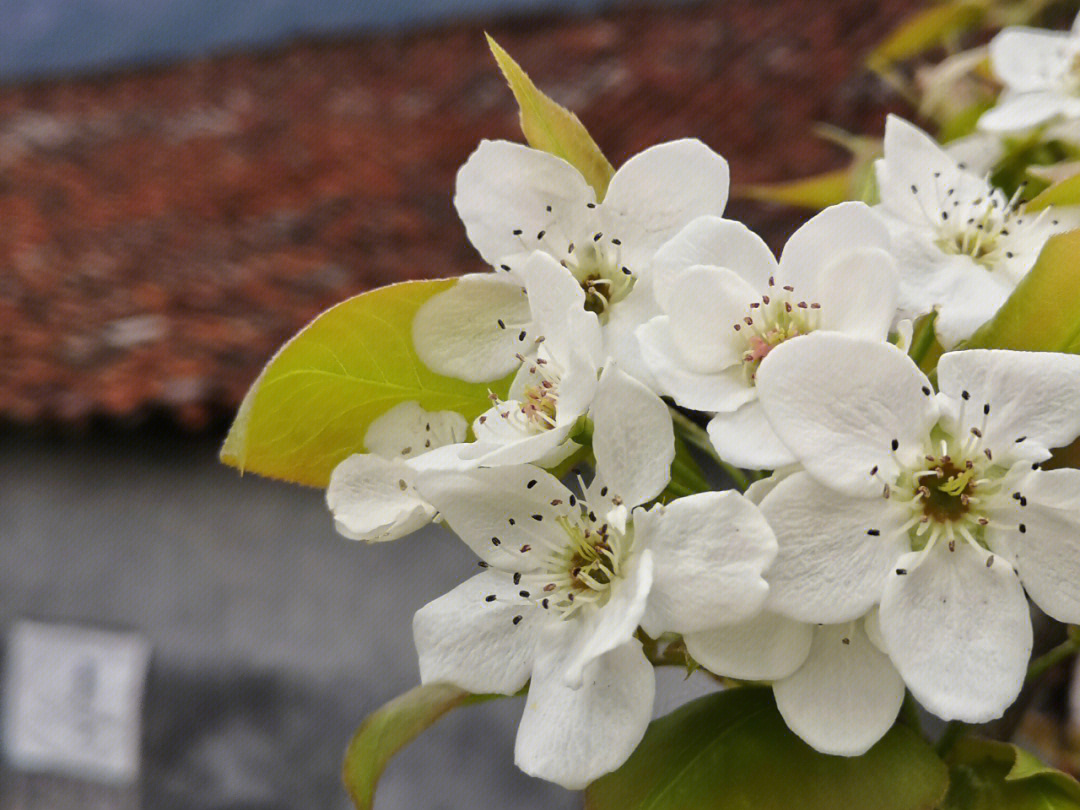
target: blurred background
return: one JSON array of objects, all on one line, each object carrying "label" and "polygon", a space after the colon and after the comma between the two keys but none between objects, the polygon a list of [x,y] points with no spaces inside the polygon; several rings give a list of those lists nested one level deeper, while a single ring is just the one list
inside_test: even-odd
[{"label": "blurred background", "polygon": [[[387,282],[481,270],[451,205],[453,174],[481,138],[518,138],[514,103],[487,51],[482,32],[488,29],[551,96],[577,111],[615,164],[656,141],[696,135],[728,158],[735,183],[788,179],[842,165],[845,153],[812,135],[812,124],[824,120],[856,132],[881,132],[885,111],[904,104],[862,66],[863,55],[917,5],[918,0],[746,0],[633,3],[607,0],[0,0],[0,631],[3,740],[0,810],[153,808],[157,810],[336,810],[348,807],[338,777],[345,743],[367,713],[419,681],[410,632],[412,612],[475,570],[466,549],[435,529],[386,547],[365,547],[335,536],[320,492],[234,474],[215,460],[232,412],[272,350],[317,313],[345,297]],[[521,704],[509,699],[453,714],[393,761],[379,792],[381,808],[571,808],[578,797],[523,776],[512,765],[512,741]],[[798,212],[737,201],[729,209],[778,246],[803,217]],[[659,712],[708,686],[675,673],[661,684]]]}]

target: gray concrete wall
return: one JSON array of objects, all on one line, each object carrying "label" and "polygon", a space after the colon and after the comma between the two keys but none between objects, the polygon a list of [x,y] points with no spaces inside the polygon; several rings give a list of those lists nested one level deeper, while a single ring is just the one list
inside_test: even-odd
[{"label": "gray concrete wall", "polygon": [[[435,528],[395,543],[367,547],[335,535],[320,492],[237,474],[216,464],[217,441],[143,430],[62,440],[0,433],[0,630],[21,616],[137,629],[153,643],[154,655],[145,708],[143,806],[160,810],[302,810],[347,808],[339,783],[340,758],[350,733],[370,711],[419,682],[410,626],[414,611],[477,570],[472,554],[448,532]],[[521,775],[512,765],[512,747],[521,701],[507,700],[455,712],[400,755],[386,771],[377,806],[387,809],[504,808],[557,810],[579,806],[578,796]],[[658,708],[665,710],[707,687],[702,678],[684,684],[680,673],[666,673]],[[13,800],[9,792],[3,810],[46,807]],[[66,810],[52,791],[48,810]]]}]

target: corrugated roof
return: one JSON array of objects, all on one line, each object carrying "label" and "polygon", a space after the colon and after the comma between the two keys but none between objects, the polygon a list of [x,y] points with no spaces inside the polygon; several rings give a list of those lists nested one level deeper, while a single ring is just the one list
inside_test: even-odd
[{"label": "corrugated roof", "polygon": [[[348,295],[396,280],[481,270],[451,206],[454,171],[482,137],[518,137],[514,104],[486,49],[481,27],[461,26],[392,38],[300,43],[283,50],[194,61],[155,71],[25,85],[0,91],[0,418],[18,422],[70,422],[96,415],[127,417],[163,407],[192,427],[236,404],[274,348],[319,311]],[[730,160],[735,181],[787,179],[840,164],[844,156],[809,132],[814,121],[828,121],[858,131],[881,131],[884,108],[898,101],[860,67],[860,59],[917,1],[730,0],[692,8],[623,11],[599,18],[532,20],[490,29],[547,92],[577,111],[615,164],[651,143],[689,135],[700,137]],[[798,221],[798,215],[738,203],[731,209],[778,244]]]}]

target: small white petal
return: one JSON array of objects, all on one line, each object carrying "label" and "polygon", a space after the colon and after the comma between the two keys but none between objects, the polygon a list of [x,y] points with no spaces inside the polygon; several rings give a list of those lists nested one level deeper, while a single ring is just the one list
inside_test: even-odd
[{"label": "small white petal", "polygon": [[593,446],[598,468],[611,490],[631,506],[643,503],[657,496],[670,481],[670,467],[675,455],[673,426],[670,411],[659,396],[612,364],[608,364],[602,373],[590,414],[594,424]]},{"label": "small white petal", "polygon": [[909,549],[908,535],[897,531],[907,517],[906,510],[879,496],[866,498],[851,497],[821,485],[804,471],[783,479],[762,501],[762,511],[776,534],[779,550],[777,558],[768,572],[770,590],[767,608],[805,622],[838,623],[861,617],[879,600],[888,574],[895,568],[897,559]]},{"label": "small white petal", "polygon": [[740,623],[686,634],[684,638],[689,654],[706,669],[721,676],[747,680],[776,680],[789,676],[803,664],[809,652],[814,634],[814,626],[763,610],[756,617]]},{"label": "small white petal", "polygon": [[[876,161],[875,168],[883,208],[910,223],[926,227],[928,214],[937,217],[944,199],[945,189],[957,186],[962,174],[955,160],[945,153],[940,145],[924,131],[898,116],[890,114],[886,120],[884,140],[884,158]],[[903,240],[897,240],[896,245],[900,247]]]},{"label": "small white petal", "polygon": [[522,271],[528,298],[528,302],[538,337],[543,336],[545,349],[558,361],[563,362],[572,355],[580,355],[595,367],[602,362],[602,335],[596,315],[585,310],[585,295],[581,286],[571,273],[546,253],[535,252],[528,259]]},{"label": "small white petal", "polygon": [[1027,593],[1040,608],[1054,619],[1069,624],[1080,624],[1080,469],[1060,469],[1051,471],[1035,471],[1017,487],[1025,499],[1026,507],[1012,499],[1010,513],[998,512],[994,516],[996,522],[1014,527],[1008,533],[1008,543],[1014,551],[1013,560]]},{"label": "small white petal", "polygon": [[827,208],[810,219],[795,232],[784,246],[777,273],[777,283],[794,286],[796,296],[811,296],[817,292],[820,273],[847,252],[868,249],[888,250],[891,245],[889,233],[882,221],[866,204],[859,202],[845,202]]},{"label": "small white petal", "polygon": [[660,393],[670,396],[683,407],[704,411],[733,411],[756,396],[741,367],[731,367],[715,373],[702,373],[691,371],[672,338],[670,320],[666,315],[652,319],[636,331],[643,356],[655,379]]},{"label": "small white petal", "polygon": [[659,316],[661,312],[655,300],[647,278],[639,278],[626,298],[611,307],[608,312],[608,319],[602,328],[603,342],[602,358],[608,358],[619,365],[621,369],[653,390],[657,390],[658,385],[645,358],[637,336],[637,330],[653,318]]},{"label": "small white petal", "polygon": [[515,746],[515,763],[525,772],[574,790],[581,789],[600,776],[619,767],[637,747],[651,719],[655,688],[654,673],[637,640],[632,640],[591,663],[585,672],[583,685],[577,689],[566,687],[561,676],[566,656],[556,648],[540,656],[536,664]]},{"label": "small white petal", "polygon": [[460,414],[452,411],[428,412],[416,401],[407,401],[394,406],[371,422],[364,438],[364,445],[369,452],[388,458],[411,458],[445,445],[464,441],[467,435],[468,423]]},{"label": "small white petal", "polygon": [[624,243],[627,263],[634,269],[650,261],[659,247],[695,218],[705,215],[721,215],[727,202],[729,186],[729,169],[726,161],[698,140],[684,139],[653,146],[632,157],[612,177],[602,207],[605,223]]},{"label": "small white petal", "polygon": [[570,219],[584,211],[587,203],[595,202],[595,195],[580,173],[567,162],[546,152],[511,142],[484,140],[458,171],[454,204],[465,226],[468,237],[485,261],[497,267],[506,256],[533,249],[536,235],[557,217]]},{"label": "small white petal", "polygon": [[1015,26],[1002,29],[991,41],[989,47],[991,67],[996,76],[1012,91],[1028,92],[1045,89],[1062,73],[1069,53],[1070,34],[1066,32]]},{"label": "small white petal", "polygon": [[652,264],[652,274],[657,302],[665,309],[673,305],[671,285],[675,278],[687,268],[698,265],[725,267],[740,275],[755,290],[765,289],[769,278],[776,273],[777,263],[771,251],[762,239],[742,223],[713,216],[703,216],[695,219],[658,250]]},{"label": "small white petal", "polygon": [[1016,698],[1022,686],[1032,646],[1032,630],[1027,600],[1014,569],[999,557],[988,567],[985,554],[960,541],[951,552],[943,540],[924,557],[922,552],[912,552],[901,558],[887,581],[880,607],[880,628],[893,661],[914,697],[927,709],[943,719],[982,724],[1000,716]]},{"label": "small white petal", "polygon": [[338,464],[332,472],[326,495],[327,504],[333,514],[337,531],[349,539],[377,542],[393,540],[403,537],[429,524],[436,511],[417,492],[414,485],[415,471],[403,461],[370,454],[354,454]]},{"label": "small white petal", "polygon": [[797,459],[773,430],[759,400],[753,399],[733,412],[717,412],[707,425],[708,434],[711,442],[721,459],[738,467],[748,469],[773,469],[794,463]]},{"label": "small white petal", "polygon": [[1067,112],[1069,108],[1067,100],[1062,93],[1053,91],[1044,91],[1010,95],[1000,100],[996,106],[984,112],[978,121],[978,128],[984,131],[999,133],[1019,132],[1047,122]]},{"label": "small white petal", "polygon": [[494,567],[511,572],[533,570],[539,545],[545,538],[557,546],[565,545],[568,537],[557,521],[571,512],[569,490],[550,474],[530,465],[522,465],[461,471],[425,471],[417,477],[417,491],[439,512],[450,528],[486,562]]},{"label": "small white petal", "polygon": [[[938,312],[934,325],[936,336],[944,348],[950,349],[970,337],[984,324],[991,319],[1013,291],[1015,282],[1001,275],[1000,271],[990,270],[978,264],[968,256],[947,256],[943,261],[929,265],[926,272],[911,272],[905,282],[907,289],[904,296],[907,303],[918,297],[926,303],[920,310],[927,311],[936,307]],[[936,277],[916,294],[913,289],[929,274],[936,271]]]},{"label": "small white petal", "polygon": [[762,292],[749,284],[737,273],[722,267],[693,266],[677,275],[671,283],[671,292],[667,312],[671,337],[687,370],[697,373],[716,373],[739,363],[746,350],[746,343],[733,328],[751,313],[750,304],[761,301]]},{"label": "small white petal", "polygon": [[[964,433],[972,426],[981,427],[985,445],[1002,457],[1015,452],[1022,455],[1030,447],[1035,459],[1042,460],[1045,450],[1067,445],[1080,434],[1080,356],[1048,352],[1022,352],[1002,350],[971,350],[945,353],[937,367],[940,391],[958,402],[965,390],[971,397],[965,410]],[[984,415],[982,407],[989,403],[989,412]]]},{"label": "small white petal", "polygon": [[729,490],[724,492],[706,492],[677,499],[666,506],[657,506],[648,511],[638,510],[634,513],[635,539],[653,552],[655,560],[654,581],[642,627],[654,639],[665,632],[688,633],[748,620],[758,613],[768,593],[768,586],[761,574],[776,556],[776,542],[772,531],[757,507],[739,493]]},{"label": "small white petal", "polygon": [[532,345],[525,330],[530,324],[530,312],[524,289],[509,275],[475,274],[462,277],[453,287],[435,295],[423,304],[415,315],[412,328],[414,346],[421,361],[434,372],[471,382],[484,382],[498,379],[512,372],[520,364],[515,354]]},{"label": "small white petal", "polygon": [[562,676],[566,686],[579,689],[590,664],[602,656],[631,640],[645,610],[653,579],[653,554],[647,549],[627,559],[619,577],[613,581],[606,602],[598,609],[585,613],[573,624],[573,637],[568,641],[569,651],[564,661]]},{"label": "small white petal", "polygon": [[[892,480],[899,468],[896,457],[912,462],[923,454],[923,443],[938,414],[929,381],[907,355],[887,343],[856,340],[840,333],[817,332],[785,343],[773,350],[762,362],[757,373],[757,392],[772,428],[812,475],[830,486],[859,496],[881,493],[881,485],[872,472],[876,467],[887,480]],[[899,456],[891,450],[895,442]]]},{"label": "small white petal", "polygon": [[[529,679],[535,658],[538,632],[550,618],[533,604],[521,604],[515,595],[518,589],[509,575],[503,572],[485,571],[470,578],[448,593],[429,603],[415,614],[413,624],[414,638],[419,657],[421,680],[424,684],[445,682],[474,693],[516,694]],[[491,595],[498,597],[493,601],[487,601]],[[523,617],[515,623],[516,616]]]},{"label": "small white petal", "polygon": [[864,753],[891,728],[899,712],[905,693],[903,681],[888,658],[871,643],[859,622],[817,628],[808,658],[801,668],[792,675],[773,684],[778,709],[789,727],[816,750],[832,755],[858,756]]},{"label": "small white petal", "polygon": [[822,269],[817,280],[816,302],[821,305],[820,329],[840,332],[859,338],[885,341],[897,311],[898,280],[894,260],[890,254],[877,248],[866,248],[843,253],[831,264]]}]

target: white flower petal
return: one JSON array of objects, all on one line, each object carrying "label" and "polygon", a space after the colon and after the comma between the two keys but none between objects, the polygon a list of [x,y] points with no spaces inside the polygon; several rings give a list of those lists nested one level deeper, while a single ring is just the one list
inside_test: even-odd
[{"label": "white flower petal", "polygon": [[773,430],[759,401],[753,398],[734,412],[717,412],[707,425],[708,434],[711,442],[721,459],[738,467],[748,469],[773,469],[794,463],[797,459]]},{"label": "white flower petal", "polygon": [[590,414],[594,424],[593,447],[598,468],[608,486],[630,506],[643,503],[657,496],[670,481],[670,467],[675,455],[673,425],[669,409],[656,394],[612,364],[608,364],[602,373]]},{"label": "white flower petal", "polygon": [[417,490],[440,514],[453,531],[483,560],[494,567],[511,572],[532,570],[535,566],[533,559],[545,540],[559,546],[565,545],[568,536],[557,523],[558,519],[571,513],[570,492],[550,474],[530,465],[522,465],[462,471],[425,471],[417,477]]},{"label": "white flower petal", "polygon": [[689,654],[706,669],[721,676],[747,680],[775,680],[789,676],[803,664],[809,652],[814,634],[812,625],[796,621],[764,610],[753,618],[740,623],[686,634],[684,638]]},{"label": "white flower petal", "polygon": [[658,385],[645,359],[636,333],[640,327],[661,314],[647,279],[639,278],[626,298],[608,309],[608,319],[602,328],[603,340],[602,358],[608,358],[619,365],[621,369],[651,389],[656,390]]},{"label": "white flower petal", "polygon": [[428,412],[414,400],[400,403],[389,409],[370,423],[364,438],[365,448],[371,453],[388,458],[412,458],[444,445],[462,442],[467,437],[468,423],[460,414],[452,411]]},{"label": "white flower petal", "polygon": [[1051,91],[1009,94],[1000,99],[996,105],[982,114],[977,123],[979,129],[989,132],[1002,133],[1020,132],[1050,121],[1068,111],[1067,99],[1059,92]]},{"label": "white flower petal", "polygon": [[742,223],[713,216],[695,218],[673,238],[658,250],[652,264],[652,275],[657,301],[665,310],[672,305],[671,284],[678,275],[688,268],[696,265],[726,267],[739,275],[755,290],[763,290],[767,287],[768,279],[776,273],[777,263],[771,251],[762,239]]},{"label": "white flower petal", "polygon": [[672,338],[670,320],[666,315],[652,319],[636,331],[644,359],[655,379],[659,392],[672,397],[681,406],[702,411],[733,411],[754,398],[755,393],[741,367],[731,367],[715,373],[701,373],[690,370]]},{"label": "white flower petal", "polygon": [[[1080,469],[1060,469],[1051,471],[1034,471],[1020,486],[1026,505],[1013,501],[1012,525],[1017,527],[1009,532],[1009,542],[1014,551],[1013,559],[1027,593],[1040,608],[1054,619],[1069,624],[1080,624]],[[1005,516],[995,515],[998,522],[1005,522]],[[1018,529],[1022,521],[1023,533]]]},{"label": "white flower petal", "polygon": [[[1014,285],[1000,274],[979,265],[968,256],[955,256],[927,269],[937,272],[937,278],[922,288],[921,297],[929,302],[924,311],[936,306],[938,313],[934,326],[938,340],[946,349],[950,349],[973,335],[977,329],[992,318],[1014,289]],[[907,291],[904,296],[909,301],[914,297],[912,287],[920,283],[923,273],[911,273],[906,281]]]},{"label": "white flower petal", "polygon": [[[1067,445],[1080,434],[1080,356],[1047,352],[1022,352],[1002,350],[971,350],[945,353],[937,367],[940,391],[959,402],[964,390],[971,394],[965,410],[964,433],[972,426],[981,427],[985,445],[1002,458],[1013,453],[1031,453],[1037,461],[1045,457],[1044,450]],[[982,413],[985,404],[990,405],[988,414]]]},{"label": "white flower petal", "polygon": [[819,274],[848,251],[868,249],[889,250],[891,243],[889,233],[883,222],[866,204],[859,202],[845,202],[827,208],[810,219],[793,234],[783,248],[776,276],[777,284],[794,286],[796,298],[806,299],[817,294]]},{"label": "white flower petal", "polygon": [[858,756],[864,753],[891,728],[899,712],[905,693],[904,683],[889,659],[871,643],[859,622],[817,628],[808,658],[801,668],[789,677],[775,683],[773,688],[778,708],[789,727],[813,748],[827,754],[846,756]]},{"label": "white flower petal", "polygon": [[[413,631],[418,654],[422,684],[445,682],[474,693],[516,694],[529,679],[535,658],[538,632],[550,618],[533,604],[521,605],[512,578],[504,572],[485,571],[470,578],[448,593],[421,608],[414,616]],[[497,597],[493,602],[486,599],[493,595]],[[523,617],[515,623],[516,616]]]},{"label": "white flower petal", "polygon": [[989,47],[991,67],[996,76],[1011,90],[1025,92],[1046,89],[1061,74],[1069,55],[1070,34],[1066,32],[1015,26],[1002,29],[991,41]]},{"label": "white flower petal", "polygon": [[573,424],[560,426],[536,434],[526,435],[503,419],[496,408],[486,412],[484,426],[477,433],[477,441],[463,446],[459,454],[463,461],[472,462],[471,466],[491,467],[534,463],[540,466],[550,466],[553,458],[565,457],[561,449],[569,442],[568,436],[573,428]]},{"label": "white flower petal", "polygon": [[388,459],[372,454],[355,454],[345,459],[333,470],[326,494],[327,504],[333,514],[337,531],[347,538],[372,542],[388,541],[403,537],[430,523],[436,511],[417,492],[414,485],[415,471],[399,459]]},{"label": "white flower petal", "polygon": [[[914,225],[926,227],[929,205],[932,209],[929,214],[936,218],[943,202],[943,189],[957,187],[962,174],[955,160],[950,157],[935,140],[924,131],[898,116],[890,114],[886,120],[884,140],[884,157],[874,164],[883,209]],[[897,240],[898,248],[903,240]]]},{"label": "white flower petal", "polygon": [[927,709],[943,719],[982,724],[1000,716],[1020,692],[1032,646],[1032,630],[1027,599],[1011,565],[997,557],[988,568],[985,556],[965,543],[957,542],[953,552],[942,541],[924,557],[922,552],[912,552],[901,558],[886,584],[880,608],[880,628],[893,661],[914,697]]},{"label": "white flower petal", "polygon": [[757,373],[757,392],[772,429],[812,475],[830,486],[854,494],[880,493],[881,485],[871,472],[877,467],[886,480],[893,480],[898,469],[897,457],[913,462],[923,454],[923,443],[938,415],[929,380],[905,354],[887,343],[856,340],[840,333],[818,332],[780,344],[762,362]]},{"label": "white flower petal", "polygon": [[514,370],[519,363],[514,354],[533,348],[529,330],[531,318],[527,299],[520,284],[508,275],[475,274],[462,277],[453,287],[435,295],[423,304],[415,315],[412,328],[414,346],[421,361],[436,373],[472,382],[483,382],[499,379]]},{"label": "white flower petal", "polygon": [[896,532],[908,516],[906,510],[881,497],[859,498],[851,497],[821,485],[805,472],[793,474],[779,483],[763,500],[761,509],[776,535],[779,548],[778,556],[768,572],[770,587],[768,609],[802,621],[817,623],[839,623],[861,617],[879,600],[888,574],[895,568],[896,560],[909,549],[907,535]]},{"label": "white flower petal", "polygon": [[484,140],[458,171],[454,204],[465,226],[468,238],[486,262],[498,267],[503,257],[532,249],[537,241],[535,236],[557,218],[572,217],[596,199],[595,195],[580,173],[567,162],[546,152],[511,142]]},{"label": "white flower petal", "polygon": [[721,215],[727,202],[729,186],[729,171],[727,161],[696,139],[683,139],[653,146],[634,156],[618,169],[612,178],[602,205],[602,214],[608,227],[624,241],[627,264],[636,271],[651,260],[657,249],[695,218],[704,215]]},{"label": "white flower petal", "polygon": [[556,648],[540,656],[535,668],[515,746],[515,763],[525,772],[574,790],[583,788],[600,776],[619,767],[637,747],[651,719],[655,688],[654,670],[642,652],[640,642],[632,640],[592,663],[585,673],[584,684],[577,690],[564,685],[561,673],[566,659]]},{"label": "white flower petal", "polygon": [[887,337],[897,311],[898,281],[895,262],[889,253],[874,247],[847,251],[820,272],[815,300],[821,305],[820,329],[843,332],[853,337],[884,341]]},{"label": "white flower petal", "polygon": [[737,273],[721,267],[693,266],[677,275],[671,283],[671,292],[667,312],[671,337],[687,370],[697,373],[716,373],[739,363],[745,351],[745,343],[734,328],[736,324],[743,326],[742,320],[751,312],[750,305],[761,301],[762,292],[749,284]]},{"label": "white flower petal", "polygon": [[653,581],[653,554],[647,549],[628,559],[620,576],[612,582],[607,601],[598,609],[583,614],[575,623],[573,639],[569,641],[569,652],[563,663],[562,676],[567,687],[579,688],[590,664],[602,656],[631,640],[646,609],[647,600]]},{"label": "white flower petal", "polygon": [[776,556],[776,542],[772,531],[757,507],[739,493],[730,490],[722,492],[706,492],[677,499],[666,506],[657,506],[648,511],[638,510],[634,512],[635,542],[642,542],[654,554],[654,581],[642,627],[654,639],[665,632],[688,633],[748,620],[759,612],[769,590],[761,574]]},{"label": "white flower petal", "polygon": [[572,355],[579,355],[597,367],[602,360],[602,337],[599,323],[595,314],[585,310],[585,295],[581,286],[571,273],[546,253],[535,252],[530,256],[522,271],[533,321],[538,336],[543,336],[545,349],[558,361],[563,362]]}]

